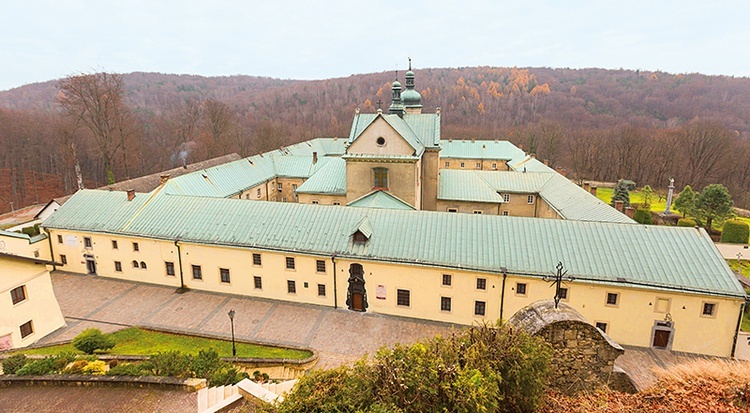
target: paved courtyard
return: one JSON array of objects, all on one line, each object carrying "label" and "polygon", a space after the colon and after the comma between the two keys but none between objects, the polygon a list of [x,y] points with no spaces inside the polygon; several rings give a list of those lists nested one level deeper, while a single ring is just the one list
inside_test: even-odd
[{"label": "paved courtyard", "polygon": [[342,309],[191,290],[183,294],[177,294],[174,288],[57,271],[52,273],[52,285],[68,326],[45,338],[40,342],[47,343],[71,339],[86,328],[93,327],[109,332],[135,325],[230,337],[230,322],[227,314],[230,309],[235,309],[235,333],[237,338],[273,344],[312,348],[319,352],[319,367],[332,367],[375,352],[379,347],[396,343],[410,343],[420,339],[450,332],[455,326],[450,324],[366,313],[359,313]]}]

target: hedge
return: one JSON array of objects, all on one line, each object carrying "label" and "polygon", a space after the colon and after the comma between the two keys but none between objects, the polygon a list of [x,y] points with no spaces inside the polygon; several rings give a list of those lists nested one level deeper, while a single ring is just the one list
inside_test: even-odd
[{"label": "hedge", "polygon": [[728,220],[724,225],[721,237],[721,242],[726,243],[730,243],[747,244],[750,234],[750,227],[747,223],[737,220]]},{"label": "hedge", "polygon": [[695,220],[687,218],[683,218],[678,220],[677,225],[679,227],[695,227],[697,224]]}]

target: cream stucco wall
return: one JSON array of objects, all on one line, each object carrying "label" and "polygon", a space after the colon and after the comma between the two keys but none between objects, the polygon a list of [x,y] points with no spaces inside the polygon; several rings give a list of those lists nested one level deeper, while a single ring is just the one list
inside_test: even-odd
[{"label": "cream stucco wall", "polygon": [[257,185],[242,192],[239,196],[240,199],[251,200],[268,200],[268,182],[264,182],[263,184]]},{"label": "cream stucco wall", "polygon": [[562,217],[541,197],[537,197],[537,207],[536,211],[537,213],[537,217],[541,218],[562,219]]},{"label": "cream stucco wall", "polygon": [[[509,195],[510,202],[501,204],[499,215],[504,215],[504,211],[508,211],[508,215],[512,216],[533,217],[537,216],[537,203],[540,198],[536,194],[530,193],[513,193]],[[533,197],[533,203],[529,204],[528,199],[529,195]]]},{"label": "cream stucco wall", "polygon": [[[26,347],[61,327],[65,326],[65,322],[54,294],[52,287],[49,273],[44,265],[16,259],[0,257],[0,313],[0,340],[9,334],[12,348]],[[16,304],[13,304],[10,291],[18,287],[24,287],[26,299]],[[32,322],[33,332],[25,338],[21,338],[20,326],[28,321]]]},{"label": "cream stucco wall", "polygon": [[422,156],[421,165],[421,187],[422,208],[420,209],[437,211],[437,193],[439,174],[439,150],[426,150]]},{"label": "cream stucco wall", "polygon": [[374,174],[373,169],[379,167],[388,169],[388,191],[400,199],[417,208],[419,207],[419,186],[415,185],[419,178],[420,171],[418,163],[414,162],[357,161],[353,160],[347,160],[346,164],[347,198],[347,203],[357,199],[373,191],[374,189]]},{"label": "cream stucco wall", "polygon": [[509,171],[510,169],[507,164],[507,160],[485,159],[452,158],[451,158],[440,158],[439,165],[441,169],[477,170],[498,171]]},{"label": "cream stucco wall", "polygon": [[[352,154],[368,154],[391,155],[412,155],[415,151],[408,142],[401,137],[396,130],[392,127],[382,118],[378,118],[368,126],[347,149],[347,153]],[[376,139],[382,137],[385,141],[384,145],[378,145]]]},{"label": "cream stucco wall", "polygon": [[335,203],[339,203],[337,205],[347,205],[347,200],[346,196],[333,195],[315,194],[299,194],[299,203],[311,204],[316,200],[318,204],[325,205],[334,205]]},{"label": "cream stucco wall", "polygon": [[494,203],[469,202],[463,201],[441,200],[437,200],[437,210],[444,212],[454,209],[456,209],[458,213],[475,213],[475,211],[481,211],[482,214],[498,215],[498,212],[500,204]]}]

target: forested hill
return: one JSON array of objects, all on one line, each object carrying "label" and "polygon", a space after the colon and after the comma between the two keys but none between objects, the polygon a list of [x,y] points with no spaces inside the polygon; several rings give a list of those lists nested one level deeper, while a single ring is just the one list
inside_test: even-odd
[{"label": "forested hill", "polygon": [[[724,182],[740,205],[750,206],[750,169],[744,166],[750,158],[750,78],[622,70],[470,67],[462,68],[416,69],[416,89],[421,93],[426,113],[441,107],[443,138],[507,139],[548,160],[553,167],[567,169],[571,177],[611,181],[623,177],[661,189],[672,176],[679,188],[688,183],[699,189],[708,183]],[[175,167],[180,154],[188,153],[188,163],[233,152],[245,156],[320,136],[348,136],[354,109],[373,113],[380,103],[385,111],[390,103],[393,71],[314,81],[286,80],[247,76],[210,77],[140,73],[123,74],[125,104],[130,114],[122,136],[108,148],[112,176],[120,180]],[[61,117],[57,80],[0,92],[0,169],[11,171],[0,175],[0,197],[14,200],[16,206],[46,200],[38,193],[36,173],[59,177],[63,193],[75,190],[73,167],[77,158],[88,187],[106,184],[107,170],[95,138],[81,125],[71,125]],[[29,180],[34,183],[34,199],[30,198]],[[0,198],[0,212],[10,208]],[[77,144],[78,152],[73,154],[71,143]]]}]

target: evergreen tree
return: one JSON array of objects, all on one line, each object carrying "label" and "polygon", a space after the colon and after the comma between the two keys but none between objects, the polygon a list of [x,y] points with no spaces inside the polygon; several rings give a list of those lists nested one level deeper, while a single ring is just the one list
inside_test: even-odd
[{"label": "evergreen tree", "polygon": [[705,221],[705,228],[710,232],[713,221],[715,220],[721,223],[728,218],[730,218],[734,215],[733,206],[733,202],[730,194],[727,188],[720,184],[712,184],[705,187],[698,197],[696,204],[696,209],[699,217]]},{"label": "evergreen tree", "polygon": [[692,189],[690,185],[686,185],[674,201],[674,207],[685,217],[691,216],[696,217],[696,209],[697,195]]},{"label": "evergreen tree", "polygon": [[627,184],[624,180],[618,180],[617,184],[614,190],[614,193],[611,200],[611,206],[615,206],[615,201],[624,201],[624,207],[630,207],[630,195],[629,190]]}]

